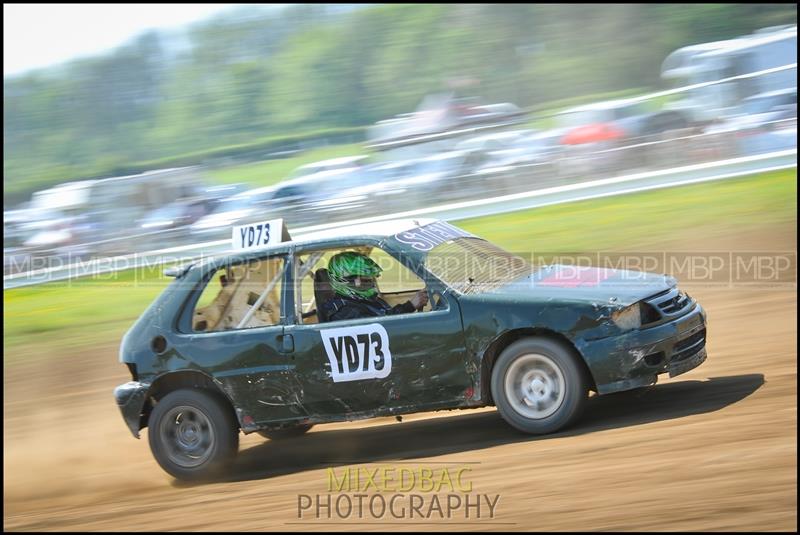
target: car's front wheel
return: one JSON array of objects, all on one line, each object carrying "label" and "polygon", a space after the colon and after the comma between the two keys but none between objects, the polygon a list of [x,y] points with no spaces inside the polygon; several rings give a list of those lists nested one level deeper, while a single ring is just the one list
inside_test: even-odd
[{"label": "car's front wheel", "polygon": [[492,397],[502,417],[512,426],[526,433],[543,434],[555,432],[575,421],[582,413],[588,394],[587,381],[574,353],[562,343],[546,338],[526,338],[513,343],[502,352],[493,367],[491,383]]},{"label": "car's front wheel", "polygon": [[149,418],[148,433],[151,450],[159,465],[167,472],[178,479],[187,480],[205,479],[222,473],[235,458],[239,443],[238,426],[232,413],[220,398],[212,392],[182,389],[167,394],[156,404]]}]

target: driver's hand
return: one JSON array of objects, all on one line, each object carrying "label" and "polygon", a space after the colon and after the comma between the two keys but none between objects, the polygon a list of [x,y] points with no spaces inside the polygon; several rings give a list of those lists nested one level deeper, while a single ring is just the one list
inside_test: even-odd
[{"label": "driver's hand", "polygon": [[427,291],[423,289],[423,290],[418,291],[415,295],[411,300],[412,305],[418,310],[424,307],[428,302],[428,296]]}]

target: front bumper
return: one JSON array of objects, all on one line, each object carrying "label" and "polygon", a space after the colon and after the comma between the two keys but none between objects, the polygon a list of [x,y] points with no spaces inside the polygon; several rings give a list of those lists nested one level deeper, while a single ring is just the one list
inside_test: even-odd
[{"label": "front bumper", "polygon": [[700,304],[696,302],[691,311],[672,321],[654,327],[631,331],[621,335],[600,340],[585,341],[579,349],[586,360],[595,382],[599,394],[617,392],[654,384],[659,374],[668,373],[671,378],[698,367],[706,358],[706,314]]},{"label": "front bumper", "polygon": [[151,384],[132,381],[115,387],[114,394],[115,398],[120,409],[124,420],[135,438],[139,439],[139,432],[142,426],[141,423],[142,413],[150,386]]}]

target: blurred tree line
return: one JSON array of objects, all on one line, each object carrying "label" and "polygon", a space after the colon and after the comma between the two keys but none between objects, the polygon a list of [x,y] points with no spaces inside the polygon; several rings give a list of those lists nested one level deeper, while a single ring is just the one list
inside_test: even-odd
[{"label": "blurred tree line", "polygon": [[162,33],[151,31],[107,54],[4,79],[4,202],[48,183],[109,175],[135,164],[192,152],[201,161],[205,151],[229,145],[248,144],[258,139],[338,127],[362,126],[414,109],[425,94],[451,89],[461,80],[460,94],[481,96],[486,102],[510,101],[524,108],[562,99],[634,88],[660,88],[659,66],[668,53],[684,45],[745,35],[765,26],[796,23],[796,4],[750,4],[406,5],[361,5],[297,5],[267,12],[251,6],[228,12],[190,27],[186,46],[176,46]]}]

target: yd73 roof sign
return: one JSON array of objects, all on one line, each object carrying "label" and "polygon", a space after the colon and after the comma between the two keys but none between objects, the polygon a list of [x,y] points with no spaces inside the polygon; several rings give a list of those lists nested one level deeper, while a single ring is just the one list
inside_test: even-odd
[{"label": "yd73 roof sign", "polygon": [[289,239],[281,218],[269,221],[265,221],[238,226],[234,226],[232,230],[232,248],[237,251],[253,249],[266,247]]}]

